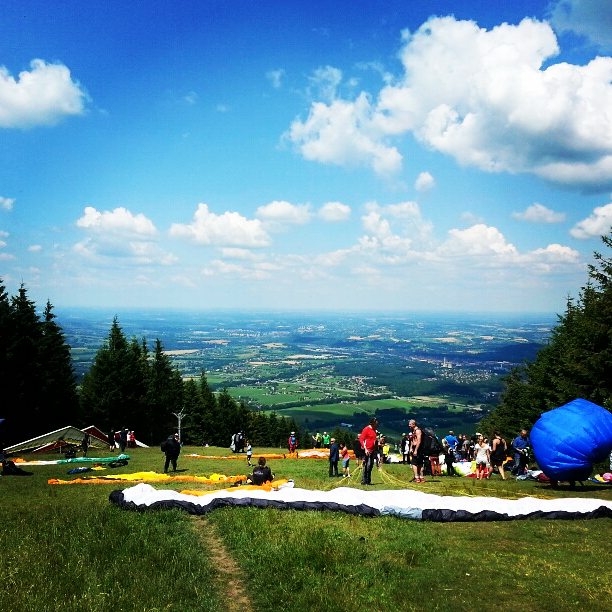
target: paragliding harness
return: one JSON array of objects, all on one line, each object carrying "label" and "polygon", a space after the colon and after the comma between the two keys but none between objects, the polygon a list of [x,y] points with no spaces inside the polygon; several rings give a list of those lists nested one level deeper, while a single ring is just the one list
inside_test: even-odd
[{"label": "paragliding harness", "polygon": [[244,452],[245,448],[245,437],[242,432],[238,432],[232,436],[231,440],[230,449],[235,453]]},{"label": "paragliding harness", "polygon": [[289,438],[288,443],[288,448],[290,452],[295,452],[297,449],[297,439],[295,435],[291,435]]},{"label": "paragliding harness", "polygon": [[421,441],[420,452],[426,457],[442,454],[442,445],[431,428],[426,428],[421,430]]}]

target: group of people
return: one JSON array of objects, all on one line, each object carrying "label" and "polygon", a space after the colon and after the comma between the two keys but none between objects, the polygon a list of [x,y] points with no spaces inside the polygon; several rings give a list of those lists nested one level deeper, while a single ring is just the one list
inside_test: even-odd
[{"label": "group of people", "polygon": [[110,451],[113,453],[118,445],[121,453],[124,453],[127,447],[134,448],[136,447],[136,438],[133,430],[129,430],[125,427],[118,431],[112,430],[108,433],[107,439]]},{"label": "group of people", "polygon": [[[432,433],[419,427],[415,419],[408,421],[409,433],[403,434],[400,448],[403,463],[411,464],[416,484],[425,482],[425,471],[434,476],[442,473],[439,463],[439,457],[443,453],[447,476],[457,476],[453,464],[457,461],[475,461],[477,479],[488,479],[496,468],[502,479],[506,479],[505,465],[510,451],[514,453],[512,475],[523,475],[527,469],[530,443],[527,430],[523,429],[509,446],[504,438],[496,431],[489,440],[479,432],[469,438],[463,434],[456,436],[452,430],[441,441],[440,448],[431,442]],[[372,418],[354,441],[353,448],[358,466],[363,465],[361,485],[371,485],[372,468],[384,462],[390,448],[383,435],[377,430],[378,418]],[[329,477],[340,477],[338,466],[342,459],[342,477],[350,478],[350,455],[347,445],[329,436]],[[178,433],[174,433],[162,443],[161,448],[165,455],[164,474],[171,466],[176,471],[181,445]],[[249,479],[253,484],[262,484],[273,479],[273,475],[264,457],[260,457]],[[289,453],[297,452],[298,444],[295,432],[291,432],[288,441]],[[245,436],[244,442],[248,466],[252,466],[252,445]],[[108,437],[114,451],[115,445],[115,432],[111,432]],[[120,449],[125,449],[121,442],[124,429],[120,433]]]},{"label": "group of people", "polygon": [[331,437],[328,432],[324,431],[323,434],[317,432],[312,438],[313,443],[313,447],[317,449],[322,448],[330,448],[331,442]]},{"label": "group of people", "polygon": [[342,459],[342,477],[346,478],[350,477],[350,461],[349,450],[345,443],[342,442],[338,443],[334,437],[330,438],[329,457],[329,477],[339,477],[338,466],[340,459]]},{"label": "group of people", "polygon": [[[443,455],[447,476],[457,476],[454,463],[460,461],[476,461],[476,479],[488,479],[496,469],[503,480],[507,478],[505,467],[511,452],[513,456],[512,474],[518,476],[526,473],[528,464],[530,442],[527,430],[523,429],[510,445],[506,441],[496,430],[489,440],[480,432],[471,437],[461,434],[457,436],[451,430],[440,442],[431,431],[422,429],[412,418],[408,423],[409,433],[403,434],[399,449],[402,456],[402,463],[411,465],[416,483],[424,483],[426,473],[434,476],[443,474],[438,460]],[[370,485],[372,468],[385,460],[385,438],[377,431],[378,421],[374,417],[357,438],[354,449],[358,464],[363,461],[362,485]]]}]

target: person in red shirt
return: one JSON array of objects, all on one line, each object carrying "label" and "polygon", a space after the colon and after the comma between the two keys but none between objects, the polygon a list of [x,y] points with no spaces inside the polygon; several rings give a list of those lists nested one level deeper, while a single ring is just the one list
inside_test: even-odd
[{"label": "person in red shirt", "polygon": [[361,484],[364,485],[371,485],[371,474],[375,458],[377,437],[376,428],[378,424],[378,420],[376,418],[372,418],[369,423],[362,431],[359,437],[359,440],[364,452],[363,469]]}]

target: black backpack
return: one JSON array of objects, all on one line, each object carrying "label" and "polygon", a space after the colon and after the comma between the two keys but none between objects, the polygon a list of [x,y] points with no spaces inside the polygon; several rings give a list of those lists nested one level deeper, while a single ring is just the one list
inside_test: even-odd
[{"label": "black backpack", "polygon": [[428,428],[421,431],[421,450],[424,455],[429,456],[439,455],[442,450],[442,446],[432,429]]}]

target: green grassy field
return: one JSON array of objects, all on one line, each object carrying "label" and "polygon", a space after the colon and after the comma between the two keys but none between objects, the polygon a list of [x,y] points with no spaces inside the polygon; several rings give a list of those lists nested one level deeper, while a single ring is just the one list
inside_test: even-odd
[{"label": "green grassy field", "polygon": [[[33,610],[127,611],[172,610],[188,611],[257,610],[351,610],[355,609],[458,610],[496,606],[506,610],[612,610],[612,588],[610,583],[612,519],[551,521],[545,520],[445,524],[416,522],[392,517],[364,518],[329,512],[306,512],[235,508],[218,510],[197,519],[177,511],[131,512],[117,508],[107,500],[110,492],[130,484],[52,486],[46,483],[49,478],[71,479],[66,465],[25,467],[35,474],[30,477],[0,477],[2,520],[0,527],[4,579],[0,595],[0,610],[10,612]],[[546,497],[570,496],[612,499],[612,490],[589,483],[584,490],[556,490],[531,482],[439,478],[424,485],[426,491],[440,494],[497,496],[515,498],[526,495]],[[328,489],[338,483],[328,478],[326,460],[269,460],[277,478],[293,478],[299,487]],[[185,474],[209,475],[216,472],[231,475],[248,473],[245,460],[193,459],[184,455],[204,449],[185,448],[178,464]],[[112,474],[163,469],[163,456],[157,448],[134,450],[128,467],[107,471]],[[407,466],[389,465],[373,475],[374,489],[413,486]],[[171,488],[219,488],[212,486],[180,483]],[[224,455],[227,449],[206,449],[206,454]],[[349,485],[360,487],[356,478]],[[275,449],[254,449],[256,453]]]}]

